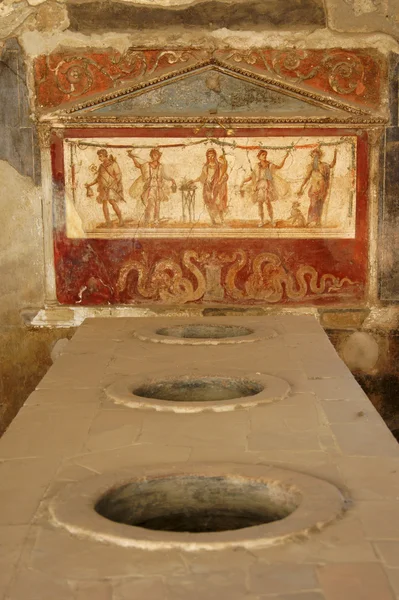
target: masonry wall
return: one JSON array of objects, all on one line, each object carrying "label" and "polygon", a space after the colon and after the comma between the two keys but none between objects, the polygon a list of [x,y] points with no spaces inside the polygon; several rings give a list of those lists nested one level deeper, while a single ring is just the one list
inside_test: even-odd
[{"label": "masonry wall", "polygon": [[[34,329],[29,326],[29,317],[45,304],[43,229],[40,153],[35,121],[39,107],[34,84],[34,64],[37,58],[59,52],[69,54],[113,51],[127,57],[124,69],[130,68],[128,48],[188,48],[236,48],[249,53],[255,47],[296,48],[305,53],[308,48],[364,48],[380,52],[390,67],[391,88],[385,92],[380,108],[383,112],[390,105],[390,120],[387,138],[387,179],[384,181],[385,141],[381,141],[379,180],[380,190],[377,198],[379,223],[370,224],[370,268],[375,276],[379,257],[378,290],[364,302],[352,304],[351,309],[322,314],[322,321],[343,356],[385,416],[392,429],[397,429],[396,407],[386,404],[388,398],[396,397],[397,374],[397,316],[399,256],[393,243],[397,216],[393,200],[397,183],[397,174],[395,170],[397,109],[395,81],[397,77],[396,56],[399,51],[399,25],[395,0],[290,0],[281,10],[281,3],[276,0],[228,2],[145,2],[59,2],[31,0],[23,2],[5,2],[0,8],[0,37],[1,51],[0,74],[0,135],[0,205],[2,228],[0,240],[0,348],[0,430],[4,429],[51,363],[50,353],[56,340],[71,335],[73,330],[53,328]],[[69,81],[69,101],[73,101],[88,81]],[[353,332],[363,332],[363,337],[353,338]],[[256,308],[261,311],[265,308],[260,301]]]},{"label": "masonry wall", "polygon": [[28,88],[24,55],[15,36],[5,41],[1,51],[0,66],[0,160],[0,218],[1,222],[0,253],[0,433],[6,428],[28,395],[35,387],[51,364],[50,352],[55,341],[67,333],[54,330],[35,330],[29,327],[29,319],[44,303],[44,278],[42,196],[40,184],[40,155],[34,123],[30,115]]}]

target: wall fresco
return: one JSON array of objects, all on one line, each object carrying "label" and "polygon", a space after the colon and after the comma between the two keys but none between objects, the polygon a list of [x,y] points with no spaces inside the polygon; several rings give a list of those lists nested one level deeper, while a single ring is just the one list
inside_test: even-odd
[{"label": "wall fresco", "polygon": [[[120,269],[116,285],[118,297],[128,290],[130,274],[136,272],[138,276],[137,281],[130,290],[130,294],[135,293],[149,300],[160,300],[166,303],[180,303],[193,302],[201,299],[212,302],[222,301],[228,298],[234,301],[258,301],[268,304],[280,303],[284,298],[288,300],[301,301],[324,296],[331,298],[338,293],[344,295],[358,284],[347,277],[340,278],[329,273],[320,274],[312,265],[302,265],[291,271],[283,262],[279,255],[271,252],[260,253],[251,259],[245,251],[239,250],[230,254],[219,254],[199,253],[193,250],[185,250],[182,254],[180,263],[170,259],[162,259],[152,265],[148,263],[148,257],[144,255],[141,261],[129,260]],[[239,287],[236,280],[239,272],[246,267],[250,271],[243,287]],[[183,272],[183,268],[194,277],[194,284]],[[227,267],[222,275],[222,268],[225,264]]]},{"label": "wall fresco", "polygon": [[98,93],[117,88],[124,82],[139,83],[214,61],[244,69],[250,72],[300,86],[304,89],[320,91],[352,103],[377,108],[381,101],[381,83],[385,73],[384,64],[378,52],[371,50],[314,49],[308,50],[289,49],[279,50],[268,48],[248,51],[187,49],[181,50],[141,50],[129,47],[123,54],[114,49],[98,50],[76,49],[39,56],[34,63],[35,84],[38,107],[45,108],[57,107],[73,101],[87,99]]},{"label": "wall fresco", "polygon": [[332,240],[324,243],[319,240],[252,240],[199,240],[189,243],[178,240],[86,240],[68,239],[61,233],[55,237],[55,250],[58,300],[63,304],[90,305],[125,304],[184,304],[188,303],[252,305],[272,305],[276,304],[341,306],[357,304],[364,299],[367,276],[367,253],[362,244],[349,240]]},{"label": "wall fresco", "polygon": [[281,51],[265,49],[243,52],[232,50],[130,50],[123,54],[101,51],[94,58],[84,53],[51,55],[36,62],[36,84],[42,105],[59,105],[61,110],[41,115],[43,123],[54,121],[55,129],[52,136],[54,248],[57,298],[61,304],[93,305],[116,304],[214,304],[267,305],[280,304],[357,305],[366,299],[368,277],[367,202],[368,180],[368,147],[364,124],[382,122],[382,115],[365,109],[379,98],[381,68],[377,53],[360,50]]},{"label": "wall fresco", "polygon": [[367,283],[367,136],[351,130],[324,129],[235,129],[234,137],[220,129],[205,139],[202,131],[186,127],[169,128],[123,128],[65,130],[64,139],[54,134],[52,145],[54,187],[54,243],[58,301],[64,304],[91,305],[118,304],[183,304],[188,303],[254,305],[293,304],[336,305],[358,304],[364,299]]},{"label": "wall fresco", "polygon": [[173,132],[168,132],[168,137],[151,139],[133,138],[87,139],[63,141],[66,167],[66,229],[68,237],[109,238],[118,237],[185,238],[217,236],[221,238],[287,237],[304,238],[355,238],[356,194],[356,136],[245,137],[222,139],[173,137]]}]

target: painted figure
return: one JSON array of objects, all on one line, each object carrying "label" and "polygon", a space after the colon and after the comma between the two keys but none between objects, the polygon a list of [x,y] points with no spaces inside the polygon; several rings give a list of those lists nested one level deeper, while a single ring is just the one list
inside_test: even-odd
[{"label": "painted figure", "polygon": [[145,207],[144,218],[144,225],[157,225],[160,221],[160,212],[161,202],[165,202],[169,200],[169,190],[166,182],[171,182],[171,192],[176,192],[177,188],[175,180],[167,175],[164,167],[161,161],[162,154],[159,149],[153,148],[150,152],[150,160],[147,162],[140,162],[136,156],[129,150],[128,155],[132,160],[136,168],[140,170],[141,174],[140,178],[134,182],[132,189],[139,181],[142,185],[141,199]]},{"label": "painted figure", "polygon": [[306,185],[310,182],[308,191],[308,195],[310,202],[307,221],[307,226],[312,226],[321,227],[323,211],[326,199],[328,195],[330,187],[331,171],[335,167],[337,156],[337,149],[335,149],[333,160],[330,164],[322,161],[323,153],[319,146],[310,152],[311,159],[311,164],[309,165],[307,173],[299,191],[298,195],[301,196]]},{"label": "painted figure", "polygon": [[228,178],[227,169],[227,161],[223,153],[218,160],[215,149],[208,149],[206,153],[206,161],[202,169],[201,175],[191,183],[201,182],[203,186],[203,197],[204,203],[207,209],[213,225],[222,225],[224,222],[224,218],[227,207],[228,198],[227,185]]},{"label": "painted figure", "polygon": [[219,217],[223,225],[224,222],[224,216],[227,210],[228,204],[228,187],[227,183],[229,177],[227,172],[228,164],[224,153],[218,158],[219,166],[219,186],[218,201],[217,205],[219,210]]},{"label": "painted figure", "polygon": [[289,218],[285,220],[281,220],[276,222],[276,227],[279,228],[293,227],[302,228],[306,227],[306,220],[300,209],[300,204],[298,201],[294,201],[292,204]]},{"label": "painted figure", "polygon": [[108,204],[110,204],[118,218],[119,226],[123,226],[124,222],[118,203],[125,202],[123,191],[122,178],[122,174],[119,166],[115,158],[104,149],[99,149],[97,153],[100,163],[100,165],[97,170],[96,177],[92,182],[86,184],[87,195],[90,196],[90,187],[97,185],[98,192],[97,201],[102,204],[106,227],[112,227],[113,223],[110,217],[109,208]]},{"label": "painted figure", "polygon": [[295,227],[301,227],[301,228],[306,226],[306,222],[305,218],[300,209],[300,203],[296,201],[293,201],[291,209],[290,216],[287,221],[288,222],[288,226]]},{"label": "painted figure", "polygon": [[271,226],[274,226],[274,216],[272,203],[277,200],[277,195],[274,178],[275,171],[281,169],[284,165],[289,155],[288,151],[282,162],[278,165],[271,163],[267,158],[268,154],[266,150],[260,150],[257,155],[258,163],[252,170],[250,176],[244,179],[240,187],[240,191],[243,196],[244,192],[244,186],[248,183],[252,183],[252,201],[258,205],[258,210],[260,221],[259,227],[263,227],[266,224],[265,219],[265,205],[268,212]]}]

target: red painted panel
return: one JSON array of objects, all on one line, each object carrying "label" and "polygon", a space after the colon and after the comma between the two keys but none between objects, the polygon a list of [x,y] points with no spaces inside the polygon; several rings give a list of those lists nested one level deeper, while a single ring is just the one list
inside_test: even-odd
[{"label": "red painted panel", "polygon": [[379,53],[370,49],[358,49],[348,50],[338,49],[296,50],[255,49],[251,51],[225,50],[212,51],[191,49],[179,50],[139,50],[130,48],[123,54],[114,49],[98,50],[76,49],[39,56],[34,62],[34,74],[38,107],[43,108],[59,107],[67,103],[86,100],[93,96],[119,87],[124,83],[134,85],[213,59],[218,59],[224,63],[294,85],[310,91],[316,90],[346,101],[370,107],[378,107],[381,100],[381,83],[385,74],[385,64]]},{"label": "red painted panel", "polygon": [[[368,154],[367,134],[358,134],[357,165],[356,237],[352,239],[238,239],[215,238],[211,233],[209,239],[68,239],[65,232],[62,141],[54,137],[52,147],[54,182],[55,239],[54,244],[58,299],[60,303],[80,305],[182,303],[190,302],[208,304],[269,305],[273,304],[347,306],[365,301],[367,288],[368,254],[367,232]],[[204,136],[188,128],[164,129],[136,128],[138,129],[98,129],[65,131],[65,137],[165,137]],[[235,136],[302,136],[357,135],[355,131],[335,129],[304,130],[300,129],[237,129]],[[210,285],[210,280],[216,277],[220,284],[218,288]],[[222,136],[219,129],[211,134]]]}]

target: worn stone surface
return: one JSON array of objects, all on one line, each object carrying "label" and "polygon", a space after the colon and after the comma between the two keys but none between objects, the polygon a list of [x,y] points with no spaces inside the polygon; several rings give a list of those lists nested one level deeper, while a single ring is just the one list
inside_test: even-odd
[{"label": "worn stone surface", "polygon": [[[327,25],[336,31],[363,32],[385,32],[394,36],[398,36],[398,30],[395,0],[328,0],[324,3],[315,0],[297,1],[292,0],[289,10],[289,25],[291,29],[312,27],[321,28]],[[205,20],[198,14],[204,3],[193,0],[189,2],[181,0],[141,0],[109,1],[101,10],[97,9],[98,15],[89,14],[91,2],[82,3],[83,7],[79,10],[70,2],[63,0],[59,5],[66,4],[71,14],[86,17],[89,32],[94,31],[96,27],[110,28],[110,22],[105,22],[105,15],[113,18],[113,29],[118,28],[118,21],[133,15],[145,21],[147,26],[162,26],[169,21],[173,24],[180,23],[184,26],[192,24],[208,26],[210,22],[215,26],[235,23],[234,15],[229,20],[223,12],[223,2],[216,3],[212,14]],[[44,7],[44,11],[54,3],[43,0],[29,0],[25,2],[16,2],[8,1],[3,8],[3,35],[7,35],[21,27],[28,18]],[[269,0],[256,19],[256,8],[252,17],[247,16],[252,7],[240,1],[241,7],[234,12],[241,15],[252,28],[261,20],[263,26],[272,30],[279,26],[287,26],[287,14],[283,15],[276,0]],[[219,21],[213,18],[220,11]],[[206,9],[212,7],[211,3],[205,4]],[[79,26],[75,23],[71,23],[74,28]],[[232,8],[226,3],[229,8],[230,13]]]},{"label": "worn stone surface", "polygon": [[32,7],[26,2],[19,2],[14,4],[10,3],[2,3],[0,10],[0,40],[17,33],[19,29],[28,18],[28,17],[34,13]]},{"label": "worn stone surface", "polygon": [[398,37],[399,33],[398,6],[396,0],[330,0],[327,2],[328,20],[329,24],[332,29],[340,31],[356,32],[367,31],[380,31]]},{"label": "worn stone surface", "polygon": [[91,8],[90,3],[82,4],[68,4],[68,12],[72,30],[87,33],[108,30],[111,21],[115,30],[126,31],[145,28],[152,29],[170,26],[187,28],[195,26],[206,29],[225,28],[233,30],[266,28],[273,29],[283,25],[285,29],[294,29],[312,27],[324,27],[325,19],[323,3],[319,0],[287,0],[283,10],[278,0],[267,0],[263,2],[241,0],[235,4],[213,1],[202,1],[186,8],[171,8],[132,6],[126,3],[104,2],[95,12]]},{"label": "worn stone surface", "polygon": [[366,564],[348,565],[329,565],[318,569],[319,577],[324,590],[326,600],[338,600],[344,597],[350,598],[354,600],[372,600],[377,597],[383,600],[391,600],[393,597],[391,589],[386,575],[379,565],[371,565],[367,563]]},{"label": "worn stone surface", "polygon": [[66,8],[61,3],[50,0],[38,6],[35,17],[34,28],[38,31],[42,32],[66,29],[69,25],[69,21]]},{"label": "worn stone surface", "polygon": [[[259,318],[262,328],[266,319],[279,336],[244,345],[186,346],[144,342],[132,336],[136,321],[124,318],[89,320],[80,328],[0,442],[1,501],[7,508],[1,511],[3,554],[0,559],[8,571],[0,579],[7,599],[40,598],[124,600],[136,594],[159,600],[228,596],[238,600],[339,600],[347,598],[395,600],[397,574],[399,450],[373,407],[344,366],[314,317],[273,316]],[[113,475],[117,469],[156,471],[155,465],[162,463],[174,471],[190,472],[190,464],[201,462],[215,463],[226,460],[267,469],[270,463],[324,479],[339,487],[351,501],[341,519],[305,539],[270,548],[187,553],[175,550],[146,552],[85,540],[52,526],[48,519],[48,506],[70,482],[85,482],[98,474]],[[101,387],[121,374],[138,373],[142,366],[167,369],[181,372],[189,362],[191,370],[203,364],[219,374],[237,363],[237,370],[276,372],[284,357],[285,372],[296,389],[287,398],[273,404],[218,414],[208,413],[180,415],[122,408],[106,400]],[[317,358],[321,379],[313,369],[310,380],[306,375],[305,353]],[[171,320],[158,319],[145,320],[146,328],[166,326]],[[214,321],[245,324],[245,317],[214,317]],[[256,318],[248,319],[248,327],[256,329]],[[19,555],[23,540],[26,544],[24,554]],[[13,568],[21,555],[17,571]]]}]

